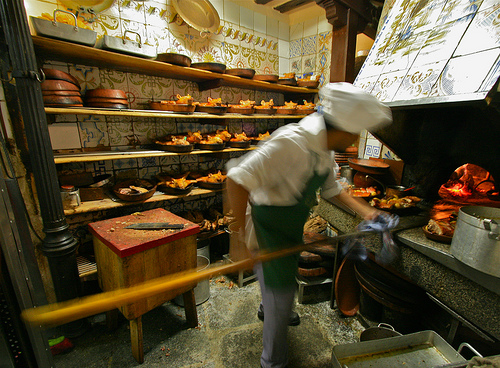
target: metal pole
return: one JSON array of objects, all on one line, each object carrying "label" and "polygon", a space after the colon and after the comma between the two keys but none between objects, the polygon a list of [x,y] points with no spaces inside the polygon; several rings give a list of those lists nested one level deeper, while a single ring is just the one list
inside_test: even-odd
[{"label": "metal pole", "polygon": [[[49,135],[40,84],[41,80],[36,61],[33,44],[29,29],[27,17],[22,0],[0,0],[0,14],[3,33],[10,57],[11,73],[14,82],[20,103],[20,110],[23,122],[29,151],[29,162],[25,164],[33,173],[39,201],[45,236],[42,243],[42,251],[47,256],[57,301],[63,301],[73,299],[79,296],[80,284],[76,259],[77,241],[69,230],[64,213],[58,182],[57,173]],[[76,336],[82,333],[85,325],[84,321],[76,321],[63,327],[64,334],[68,336]]]}]

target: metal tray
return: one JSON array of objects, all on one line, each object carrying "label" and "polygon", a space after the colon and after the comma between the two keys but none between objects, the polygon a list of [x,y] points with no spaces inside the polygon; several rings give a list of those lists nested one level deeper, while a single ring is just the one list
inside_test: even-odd
[{"label": "metal tray", "polygon": [[[138,33],[126,30],[122,38],[105,35],[97,42],[96,47],[105,50],[137,56],[148,58],[156,58],[157,56],[156,48],[142,43],[140,35]],[[129,40],[125,38],[127,33],[131,33],[135,34],[139,38],[139,42]]]},{"label": "metal tray", "polygon": [[376,368],[399,367],[411,368],[416,367],[432,367],[452,363],[466,362],[466,360],[440,336],[433,331],[423,331],[415,333],[382,339],[339,345],[333,347],[332,360],[332,366],[336,368],[363,368],[367,367]]},{"label": "metal tray", "polygon": [[40,36],[62,40],[88,46],[94,46],[97,38],[97,33],[94,31],[81,28],[76,26],[76,16],[71,12],[56,10],[54,13],[54,19],[56,19],[56,13],[59,12],[69,13],[75,17],[75,25],[71,25],[67,24],[43,19],[30,16],[30,19],[36,34]]}]

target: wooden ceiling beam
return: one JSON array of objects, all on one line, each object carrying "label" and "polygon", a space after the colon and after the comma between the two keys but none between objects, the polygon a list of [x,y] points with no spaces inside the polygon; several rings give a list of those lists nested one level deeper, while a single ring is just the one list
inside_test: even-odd
[{"label": "wooden ceiling beam", "polygon": [[[301,6],[316,1],[314,0],[291,0],[289,1],[278,6],[277,6],[273,8],[281,13],[285,13],[290,11],[296,8]],[[264,0],[258,0],[261,1],[266,1]]]}]

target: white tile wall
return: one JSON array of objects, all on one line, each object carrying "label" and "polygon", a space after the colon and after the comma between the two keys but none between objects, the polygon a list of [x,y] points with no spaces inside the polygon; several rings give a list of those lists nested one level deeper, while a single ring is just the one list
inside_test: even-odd
[{"label": "white tile wall", "polygon": [[311,18],[313,19],[306,20],[303,24],[304,29],[303,32],[303,37],[313,36],[318,34],[318,18]]},{"label": "white tile wall", "polygon": [[279,39],[278,42],[278,54],[280,58],[289,58],[290,47],[290,43],[287,41],[286,41]]},{"label": "white tile wall", "polygon": [[289,36],[290,41],[297,40],[303,38],[304,36],[303,29],[304,31],[304,25],[303,23],[300,23],[290,26],[290,38]]},{"label": "white tile wall", "polygon": [[285,22],[279,21],[279,39],[286,40],[290,41],[290,29],[289,24]]},{"label": "white tile wall", "polygon": [[319,17],[318,20],[318,34],[320,33],[331,32],[333,28],[333,27],[328,21],[326,18],[327,17]]},{"label": "white tile wall", "polygon": [[266,23],[267,21],[266,28],[266,34],[271,37],[278,38],[279,36],[279,24],[278,20],[268,17],[267,16]]},{"label": "white tile wall", "polygon": [[240,23],[239,21],[240,26],[250,29],[254,30],[254,13],[252,10],[242,7],[241,6],[239,10],[240,12]]},{"label": "white tile wall", "polygon": [[259,33],[266,34],[267,32],[266,26],[267,27],[266,17],[265,15],[260,13],[254,12],[254,30]]},{"label": "white tile wall", "polygon": [[225,19],[224,10],[224,0],[211,0],[210,2],[214,7],[216,10],[218,14],[220,19]]},{"label": "white tile wall", "polygon": [[224,0],[224,20],[235,24],[240,24],[240,8],[237,4],[233,2],[228,0]]}]

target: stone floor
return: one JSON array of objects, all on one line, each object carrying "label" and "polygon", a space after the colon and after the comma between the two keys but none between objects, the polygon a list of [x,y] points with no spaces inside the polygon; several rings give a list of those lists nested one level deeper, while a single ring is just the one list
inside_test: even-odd
[{"label": "stone floor", "polygon": [[[204,367],[211,368],[240,368],[261,367],[259,362],[262,344],[262,324],[257,317],[257,311],[260,300],[260,289],[257,281],[252,281],[240,288],[233,282],[234,278],[225,276],[210,279],[210,296],[208,300],[197,307],[199,322],[198,328],[186,328],[184,310],[173,302],[168,302],[143,316],[144,364],[138,364],[131,355],[128,321],[121,317],[118,329],[114,331],[107,331],[104,314],[91,317],[91,329],[82,336],[71,340],[75,346],[72,351],[54,357],[55,366],[59,368],[74,367],[155,367],[190,368]],[[333,345],[359,341],[359,333],[365,329],[357,317],[342,317],[338,310],[330,308],[331,284],[305,287],[303,304],[297,304],[295,309],[301,317],[300,325],[289,328],[290,368],[330,368]]]}]

